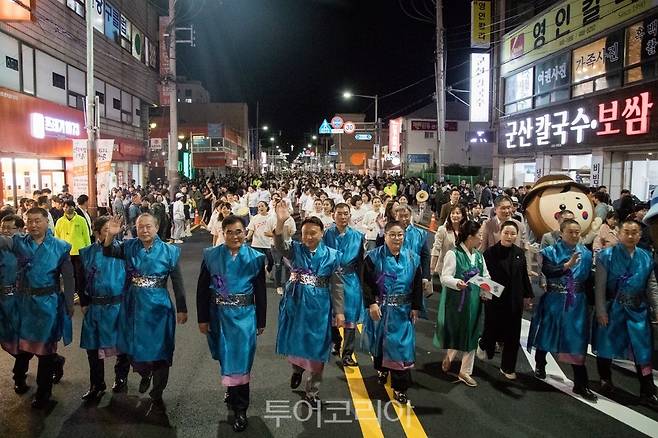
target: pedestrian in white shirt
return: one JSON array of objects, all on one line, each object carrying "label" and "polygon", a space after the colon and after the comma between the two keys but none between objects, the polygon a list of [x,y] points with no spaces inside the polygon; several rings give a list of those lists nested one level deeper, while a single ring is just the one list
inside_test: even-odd
[{"label": "pedestrian in white shirt", "polygon": [[249,207],[250,215],[254,216],[258,213],[258,209],[259,195],[256,191],[253,186],[250,186],[246,195],[248,207]]},{"label": "pedestrian in white shirt", "polygon": [[366,244],[366,251],[370,251],[376,247],[375,243],[380,231],[380,224],[383,220],[383,213],[382,202],[379,197],[372,197],[372,209],[368,211],[364,214],[362,225],[365,230]]},{"label": "pedestrian in white shirt", "polygon": [[[274,261],[274,284],[278,295],[283,295],[283,286],[287,280],[289,274],[288,269],[284,264],[283,259],[283,254],[274,247],[272,247],[272,254]],[[296,225],[294,220],[292,217],[288,217],[284,224],[285,233],[282,235],[288,236],[286,240],[288,244],[292,241],[292,237],[296,232]],[[266,230],[263,234],[268,237],[274,237],[274,231],[277,225],[276,207],[269,216]],[[278,201],[282,203],[286,201]]]},{"label": "pedestrian in white shirt", "polygon": [[251,220],[247,228],[247,240],[251,240],[251,247],[264,254],[265,254],[267,261],[266,269],[268,273],[271,272],[274,262],[271,251],[273,243],[272,237],[266,235],[268,228],[268,222],[270,221],[269,208],[266,202],[261,201],[257,203],[257,214]]},{"label": "pedestrian in white shirt", "polygon": [[360,195],[353,195],[350,201],[352,205],[351,218],[351,226],[358,231],[366,235],[366,230],[363,224],[363,220],[365,215],[365,211],[362,207],[363,200]]},{"label": "pedestrian in white shirt", "polygon": [[185,227],[185,213],[184,208],[185,196],[181,193],[176,193],[176,200],[173,204],[173,229],[172,236],[173,234],[174,243],[179,244],[183,243],[182,238]]}]

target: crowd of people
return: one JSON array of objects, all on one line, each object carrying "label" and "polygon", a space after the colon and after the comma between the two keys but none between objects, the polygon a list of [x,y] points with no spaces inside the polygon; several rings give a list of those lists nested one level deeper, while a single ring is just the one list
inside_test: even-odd
[{"label": "crowd of people", "polygon": [[[164,409],[162,398],[172,363],[176,325],[187,322],[186,289],[179,265],[180,245],[196,228],[210,233],[196,286],[197,318],[200,332],[206,336],[212,358],[220,362],[222,384],[228,388],[225,401],[234,414],[233,427],[237,432],[246,429],[250,374],[256,350],[256,337],[265,330],[268,277],[280,299],[276,351],[291,363],[291,388],[298,388],[306,374],[304,398],[312,408],[320,407],[319,391],[324,368],[331,354],[339,356],[344,367],[356,367],[357,325],[362,324],[361,346],[373,356],[380,383],[390,380],[396,402],[407,404],[416,352],[415,325],[427,317],[428,298],[438,289],[440,295],[434,331],[434,346],[444,353],[441,369],[472,388],[479,384],[473,376],[474,359],[489,360],[501,353],[501,378],[515,380],[523,314],[534,309],[527,348],[535,350],[535,377],[545,380],[547,353],[574,367],[574,392],[594,404],[598,398],[590,389],[585,360],[590,343],[595,354],[602,391],[614,392],[610,362],[618,357],[634,360],[640,384],[640,401],[658,407],[652,372],[653,341],[651,323],[658,321],[658,292],[650,231],[643,221],[649,207],[626,190],[612,203],[605,187],[593,188],[589,196],[602,225],[595,233],[585,234],[569,209],[559,211],[559,230],[534,237],[524,213],[525,199],[532,187],[501,189],[487,183],[426,182],[419,178],[375,177],[345,173],[241,174],[203,177],[182,183],[173,192],[165,180],[142,186],[115,187],[95,218],[90,215],[86,194],[74,200],[66,189],[57,195],[44,191],[0,210],[2,233],[0,243],[2,294],[0,301],[0,345],[17,359],[13,372],[16,394],[28,393],[27,369],[34,354],[39,360],[34,408],[47,406],[54,385],[63,377],[64,359],[56,353],[58,341],[70,342],[74,302],[79,303],[84,314],[80,347],[87,350],[91,385],[83,400],[96,401],[105,391],[103,358],[116,356],[114,392],[126,391],[130,365],[140,376],[139,393],[148,391],[154,408]],[[423,223],[432,215],[440,224],[432,242]],[[170,279],[174,295],[173,302],[166,287]]]}]

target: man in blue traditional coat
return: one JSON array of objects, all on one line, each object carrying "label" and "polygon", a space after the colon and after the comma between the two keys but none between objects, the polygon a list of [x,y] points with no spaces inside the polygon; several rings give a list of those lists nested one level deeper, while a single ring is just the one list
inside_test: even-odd
[{"label": "man in blue traditional coat", "polygon": [[405,405],[408,401],[407,391],[411,384],[411,376],[410,369],[415,365],[415,326],[423,302],[422,277],[419,256],[410,250],[405,248],[403,243],[406,238],[404,223],[390,222],[385,225],[385,244],[371,251],[366,255],[364,271],[364,302],[370,312],[364,324],[364,333],[381,383],[385,383],[390,371],[395,400]]},{"label": "man in blue traditional coat", "polygon": [[[353,367],[358,365],[353,359],[356,325],[362,321],[364,309],[362,289],[361,285],[365,238],[363,234],[349,226],[350,216],[350,206],[345,203],[340,203],[335,207],[334,216],[335,224],[326,230],[323,239],[324,244],[330,248],[340,251],[340,268],[336,274],[337,282],[331,286],[342,289],[345,301],[344,305],[345,311],[344,337],[342,357],[343,366]],[[337,327],[332,327],[333,354],[339,355],[340,351],[342,338]]]},{"label": "man in blue traditional coat", "polygon": [[[5,249],[0,251],[0,346],[10,354],[15,356],[18,351],[18,333],[20,320],[19,299],[16,288],[18,267],[16,256],[11,250]],[[23,230],[25,225],[23,219],[17,215],[12,214],[2,218],[0,225],[0,234],[9,237],[19,233]],[[24,381],[20,388],[16,387],[19,391],[26,388]]]},{"label": "man in blue traditional coat", "polygon": [[[169,369],[172,365],[175,342],[175,325],[187,323],[187,310],[182,276],[179,264],[180,248],[161,241],[157,234],[159,225],[156,218],[148,213],[142,213],[135,222],[137,237],[119,242],[114,240],[114,236],[121,232],[122,218],[116,217],[109,222],[108,233],[104,242],[104,255],[122,259],[126,262],[128,288],[125,292],[119,315],[119,333],[117,345],[118,349],[129,356],[134,369],[141,377],[139,392],[146,393],[153,379],[153,386],[149,394],[154,408],[160,411],[165,409],[162,395],[168,381]],[[171,278],[176,303],[174,307],[167,289],[167,278]]]},{"label": "man in blue traditional coat", "polygon": [[110,216],[101,216],[94,221],[93,230],[97,242],[80,250],[80,258],[85,280],[79,287],[81,309],[84,315],[80,343],[81,348],[86,349],[90,370],[90,388],[81,398],[86,401],[96,401],[103,395],[106,389],[104,378],[104,357],[118,356],[115,366],[115,379],[112,389],[114,393],[127,391],[127,378],[130,364],[127,355],[119,352],[117,346],[117,340],[119,329],[119,315],[126,277],[125,262],[120,259],[104,256],[103,245],[108,233]]},{"label": "man in blue traditional coat", "polygon": [[412,213],[411,208],[407,205],[401,205],[395,211],[396,221],[400,223],[405,229],[405,234],[403,248],[409,250],[420,257],[420,266],[422,274],[422,287],[424,295],[427,297],[432,296],[431,272],[429,267],[430,263],[431,255],[427,241],[427,232],[419,228],[411,223]]},{"label": "man in blue traditional coat", "polygon": [[652,371],[653,340],[648,299],[648,293],[654,292],[658,286],[655,280],[653,258],[650,252],[638,247],[642,232],[640,224],[633,220],[624,220],[621,225],[619,236],[620,243],[613,247],[603,249],[597,256],[595,297],[596,309],[596,322],[593,331],[592,349],[597,356],[597,366],[601,382],[601,392],[611,394],[615,388],[612,381],[611,364],[614,358],[634,360],[640,384],[640,400],[642,404],[654,407],[658,406],[658,401]]},{"label": "man in blue traditional coat", "polygon": [[293,390],[300,385],[304,371],[308,371],[305,399],[313,409],[319,409],[320,401],[318,394],[325,362],[329,359],[332,341],[331,328],[333,314],[337,327],[342,327],[345,319],[344,312],[344,296],[341,288],[330,288],[330,281],[335,281],[335,273],[340,265],[340,253],[322,243],[323,225],[321,220],[316,217],[307,218],[302,223],[302,242],[293,241],[287,244],[284,224],[291,215],[285,203],[279,203],[276,208],[277,225],[274,231],[274,245],[287,259],[291,266],[291,274],[280,304],[276,351],[280,354],[286,355],[293,368],[290,385]]},{"label": "man in blue traditional coat", "polygon": [[591,274],[592,262],[592,253],[583,245],[579,243],[581,230],[579,223],[572,219],[565,219],[560,226],[561,238],[557,243],[542,250],[542,273],[546,276],[547,286],[546,293],[542,296],[533,316],[529,333],[527,347],[529,351],[534,345],[536,349],[535,358],[536,363],[535,376],[540,379],[546,379],[545,365],[547,352],[554,354],[558,360],[571,364],[574,372],[574,383],[573,392],[591,402],[597,402],[597,397],[589,388],[587,372],[585,365],[588,341],[587,305],[585,289]]},{"label": "man in blue traditional coat", "polygon": [[[36,354],[39,360],[37,375],[37,390],[31,406],[39,410],[49,405],[55,375],[61,378],[63,362],[57,354],[57,343],[63,338],[67,346],[71,341],[71,318],[73,310],[74,276],[69,254],[70,248],[69,244],[54,237],[49,229],[48,214],[46,210],[37,207],[29,209],[26,213],[28,235],[15,234],[11,237],[0,235],[0,249],[10,249],[16,257],[18,262],[17,288],[20,295],[19,304],[20,319],[16,360],[14,370],[15,391],[20,394],[27,392],[26,377],[30,359]],[[63,281],[65,291],[60,293],[60,276]]]},{"label": "man in blue traditional coat", "polygon": [[256,350],[256,336],[263,333],[266,323],[267,298],[266,293],[264,254],[244,244],[246,234],[243,221],[237,216],[229,216],[221,222],[226,243],[215,247],[207,248],[204,252],[197,288],[197,308],[199,328],[202,334],[206,334],[213,359],[220,361],[222,384],[228,388],[225,401],[235,414],[232,426],[235,432],[245,431],[247,424],[246,412],[249,405],[249,390],[250,374]]}]

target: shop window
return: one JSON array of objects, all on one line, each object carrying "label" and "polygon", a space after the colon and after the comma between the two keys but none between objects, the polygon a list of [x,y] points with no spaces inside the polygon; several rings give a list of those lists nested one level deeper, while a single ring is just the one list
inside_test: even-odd
[{"label": "shop window", "polygon": [[9,56],[6,56],[6,67],[12,70],[19,71],[19,60]]},{"label": "shop window", "polygon": [[185,101],[186,103],[190,104],[192,103],[192,99],[190,98],[186,98]]},{"label": "shop window", "polygon": [[52,74],[52,85],[55,87],[62,89],[66,89],[66,79],[64,76],[54,72]]},{"label": "shop window", "polygon": [[43,170],[64,170],[64,165],[63,160],[59,159],[41,159],[40,162],[40,169]]},{"label": "shop window", "polygon": [[622,55],[624,51],[624,38],[623,31],[616,31],[607,36],[585,46],[575,49],[572,53],[572,68],[573,82],[572,93],[573,97],[584,95],[596,91],[621,86],[622,68]]},{"label": "shop window", "polygon": [[534,91],[535,95],[535,107],[539,107],[553,103],[569,99],[570,69],[570,58],[569,53],[565,53],[546,60],[537,64],[535,68],[535,87]]},{"label": "shop window", "polygon": [[636,23],[630,26],[626,30],[626,47],[624,65],[632,68],[627,68],[624,79],[625,83],[630,83],[643,80],[658,78],[658,57],[656,41],[658,34],[658,15],[653,15],[646,18],[641,22]]},{"label": "shop window", "polygon": [[83,0],[67,0],[66,3],[68,8],[74,11],[79,16],[84,18],[85,16],[85,1]]},{"label": "shop window", "polygon": [[424,134],[426,140],[427,139],[433,139],[434,137],[434,132],[429,131],[431,132],[426,131]]},{"label": "shop window", "polygon": [[505,79],[505,113],[509,114],[532,108],[533,82],[533,68],[530,68]]}]

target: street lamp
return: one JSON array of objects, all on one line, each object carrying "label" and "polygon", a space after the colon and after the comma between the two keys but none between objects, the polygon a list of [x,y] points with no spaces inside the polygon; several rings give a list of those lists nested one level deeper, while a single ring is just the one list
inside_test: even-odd
[{"label": "street lamp", "polygon": [[[353,97],[358,97],[363,98],[370,99],[374,100],[375,122],[375,143],[376,147],[373,145],[373,155],[375,155],[375,151],[378,164],[378,175],[381,175],[383,168],[381,157],[380,134],[380,125],[378,115],[378,95],[369,95],[355,94],[349,91],[345,91],[343,94],[343,98],[347,100]],[[377,148],[379,149],[377,152]]]},{"label": "street lamp", "polygon": [[271,137],[269,138],[270,142],[274,142],[275,141],[275,137]]},{"label": "street lamp", "polygon": [[266,125],[264,125],[263,127],[262,125],[262,130],[264,131],[268,131],[269,129],[270,128]]},{"label": "street lamp", "polygon": [[313,135],[312,137],[312,141],[313,139],[314,141],[318,139],[317,135]]}]

